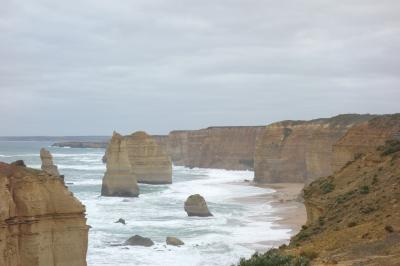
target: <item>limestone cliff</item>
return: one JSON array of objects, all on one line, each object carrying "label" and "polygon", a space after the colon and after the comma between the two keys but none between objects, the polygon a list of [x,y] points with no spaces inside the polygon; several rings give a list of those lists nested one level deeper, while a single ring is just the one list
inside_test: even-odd
[{"label": "limestone cliff", "polygon": [[[308,216],[307,225],[303,227],[302,231],[293,237],[288,248],[281,249],[285,252],[305,255],[314,258],[311,265],[358,265],[369,266],[383,265],[388,266],[400,265],[400,141],[396,140],[387,141],[385,145],[364,154],[360,154],[356,159],[348,163],[333,175],[317,179],[304,189],[304,198]],[[364,132],[364,137],[368,140],[369,136],[392,119],[379,119],[371,122],[368,130]],[[362,146],[359,151],[353,148],[353,152],[365,151]]]},{"label": "limestone cliff", "polygon": [[384,144],[387,139],[394,138],[400,138],[400,114],[395,114],[391,115],[387,115],[381,116],[353,127],[333,146],[333,170],[340,170],[348,161],[352,161],[358,156],[374,150],[379,146]]},{"label": "limestone cliff", "polygon": [[248,170],[253,169],[253,158],[256,139],[263,129],[263,127],[252,126],[239,126],[235,127],[210,127],[205,129],[186,131],[172,131],[168,136],[166,148],[167,152],[171,157],[175,165],[204,168],[215,168],[233,170]]},{"label": "limestone cliff", "polygon": [[86,266],[86,257],[88,238],[88,228],[85,217],[85,208],[63,184],[61,179],[43,171],[27,168],[18,164],[12,165],[0,162],[0,265],[9,266]]},{"label": "limestone cliff", "polygon": [[138,182],[153,184],[167,184],[172,183],[172,163],[170,157],[165,152],[163,148],[149,135],[142,131],[138,131],[128,136],[125,136],[129,161],[130,164],[134,173],[137,178]]},{"label": "limestone cliff", "polygon": [[114,132],[106,151],[107,162],[106,167],[107,168],[105,174],[103,178],[102,185],[101,195],[106,196],[116,196],[137,197],[139,194],[139,190],[136,177],[132,169],[128,156],[128,151],[127,138],[125,138],[118,133]]},{"label": "limestone cliff", "polygon": [[332,162],[332,145],[339,139],[354,125],[364,122],[374,117],[370,115],[364,115],[349,114],[345,115],[339,115],[331,118],[306,121],[285,121],[276,123],[266,126],[257,141],[254,156],[254,166],[255,176],[254,180],[257,182],[308,182],[317,177],[331,174],[333,171],[331,166]]}]

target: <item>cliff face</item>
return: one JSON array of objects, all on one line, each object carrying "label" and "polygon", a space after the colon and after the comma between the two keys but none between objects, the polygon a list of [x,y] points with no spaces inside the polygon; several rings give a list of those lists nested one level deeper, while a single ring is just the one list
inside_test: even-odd
[{"label": "cliff face", "polygon": [[261,183],[266,182],[308,182],[315,178],[333,173],[332,164],[332,147],[336,141],[342,137],[353,125],[366,121],[374,117],[370,115],[350,115],[341,115],[326,119],[319,119],[308,121],[285,121],[276,123],[266,126],[257,141],[254,156],[254,161],[255,181]]},{"label": "cliff face", "polygon": [[175,165],[204,168],[215,168],[233,170],[242,170],[253,169],[253,158],[256,139],[263,129],[263,127],[212,127],[204,129],[188,131],[172,131],[168,136],[166,148],[167,152],[171,157]]},{"label": "cliff face", "polygon": [[379,146],[384,144],[387,139],[394,138],[400,138],[400,114],[395,114],[391,115],[387,115],[376,118],[358,125],[350,129],[333,147],[333,170],[339,170],[349,161],[354,160],[354,158],[360,155],[374,150]]},{"label": "cliff face", "polygon": [[81,266],[86,265],[86,257],[88,237],[88,228],[85,217],[85,208],[63,184],[61,179],[41,171],[24,167],[0,162],[0,265],[9,266],[47,266],[51,265],[64,266]]},{"label": "cliff face", "polygon": [[138,182],[153,184],[167,184],[172,183],[172,163],[170,157],[165,152],[163,148],[149,135],[144,132],[139,131],[125,137],[126,139],[129,162],[135,175],[137,178]]},{"label": "cliff face", "polygon": [[102,185],[101,195],[106,196],[116,196],[137,197],[139,194],[139,190],[136,177],[133,171],[129,161],[127,139],[115,132],[114,132],[106,152],[107,162],[106,167],[107,169],[103,178]]},{"label": "cliff face", "polygon": [[[308,217],[307,224],[300,233],[293,237],[287,252],[292,253],[312,254],[318,257],[313,261],[313,265],[383,265],[387,266],[400,264],[400,141],[388,141],[385,146],[364,155],[360,155],[353,161],[348,163],[333,175],[317,179],[304,189],[304,199]],[[370,132],[366,131],[364,136],[368,138]],[[378,119],[383,123],[386,121]],[[362,147],[360,151],[365,152]]]}]

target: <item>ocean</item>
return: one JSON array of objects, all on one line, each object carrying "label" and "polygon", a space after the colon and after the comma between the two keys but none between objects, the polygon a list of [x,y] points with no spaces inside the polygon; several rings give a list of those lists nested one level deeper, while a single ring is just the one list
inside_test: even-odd
[{"label": "ocean", "polygon": [[[127,266],[136,265],[167,266],[171,265],[194,266],[231,265],[238,262],[241,257],[250,257],[255,251],[258,242],[288,240],[291,235],[291,229],[278,225],[279,218],[269,201],[257,202],[239,199],[275,192],[272,190],[245,185],[244,180],[253,178],[253,171],[232,171],[213,169],[191,169],[179,166],[173,166],[173,185],[152,185],[140,184],[140,194],[138,198],[100,197],[101,183],[105,168],[101,160],[105,149],[87,149],[51,147],[52,142],[40,141],[0,141],[0,161],[9,162],[21,159],[30,167],[40,169],[39,149],[44,147],[52,152],[54,163],[58,165],[60,173],[65,175],[65,181],[70,190],[86,206],[87,224],[92,227],[89,232],[89,244],[87,258],[88,266]],[[183,207],[185,199],[190,195],[200,193],[206,200],[209,208],[214,216],[205,218],[197,217],[188,217]],[[123,246],[122,243],[135,234],[151,238],[156,244],[151,247]],[[164,239],[168,236],[175,236],[186,243],[182,247],[167,246]],[[115,222],[120,218],[126,219],[126,226]],[[260,244],[260,248],[268,248]],[[261,216],[268,218],[257,219]]]}]

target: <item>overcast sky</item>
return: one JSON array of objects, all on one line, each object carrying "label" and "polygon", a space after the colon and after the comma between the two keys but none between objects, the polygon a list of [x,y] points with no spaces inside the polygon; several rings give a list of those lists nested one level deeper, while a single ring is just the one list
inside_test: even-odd
[{"label": "overcast sky", "polygon": [[284,119],[307,119],[332,116],[341,113],[392,113],[400,111],[400,1],[396,0],[305,0],[301,1],[223,0],[182,1],[172,0],[70,0],[66,1],[44,0],[0,0],[0,135],[110,135],[114,129],[126,134],[138,130],[144,130],[154,134],[166,133],[174,129],[195,129],[215,125],[261,125]]}]

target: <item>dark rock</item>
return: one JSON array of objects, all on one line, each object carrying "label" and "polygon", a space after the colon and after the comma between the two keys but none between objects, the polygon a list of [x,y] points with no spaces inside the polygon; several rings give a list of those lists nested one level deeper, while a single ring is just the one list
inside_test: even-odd
[{"label": "dark rock", "polygon": [[115,223],[120,223],[126,225],[126,223],[124,219],[123,218],[119,218]]},{"label": "dark rock", "polygon": [[154,245],[154,243],[150,238],[146,238],[138,235],[136,235],[130,238],[126,241],[125,240],[125,245],[140,246],[150,247],[150,246]]},{"label": "dark rock", "polygon": [[26,166],[23,160],[18,160],[13,162],[12,161],[11,165],[19,166],[26,167]]}]

